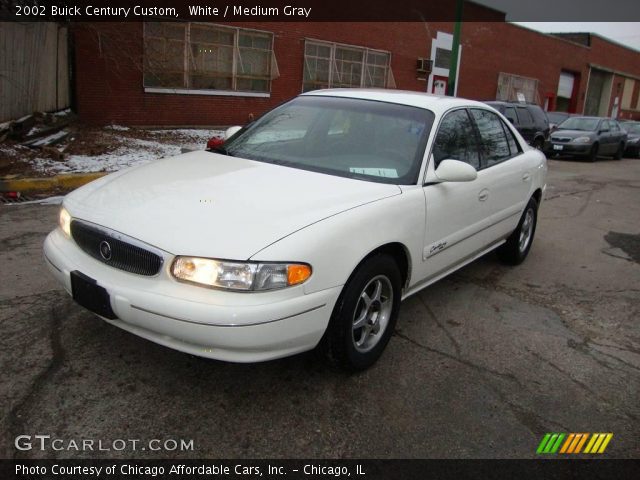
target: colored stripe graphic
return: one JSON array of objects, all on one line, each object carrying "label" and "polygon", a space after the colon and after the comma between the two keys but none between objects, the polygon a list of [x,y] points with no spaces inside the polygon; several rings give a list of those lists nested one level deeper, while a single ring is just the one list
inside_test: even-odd
[{"label": "colored stripe graphic", "polygon": [[562,454],[566,453],[569,446],[570,446],[574,439],[576,435],[577,434],[571,433],[567,438],[559,453],[563,453]]},{"label": "colored stripe graphic", "polygon": [[562,433],[547,433],[543,438],[538,447],[537,453],[550,454],[556,454],[566,434]]},{"label": "colored stripe graphic", "polygon": [[590,454],[599,454],[604,453],[613,436],[613,433],[595,433],[591,434],[587,433],[546,433],[537,448],[536,453],[541,454],[577,454],[581,453]]},{"label": "colored stripe graphic", "polygon": [[548,432],[543,438],[538,447],[536,453],[540,454],[543,453],[545,447],[547,443],[551,436],[550,432],[549,434]]},{"label": "colored stripe graphic", "polygon": [[613,433],[607,433],[605,439],[602,443],[598,452],[596,453],[603,454],[606,449],[613,436]]},{"label": "colored stripe graphic", "polygon": [[584,453],[596,454],[597,453],[603,453],[610,441],[613,436],[612,433],[594,433],[591,438]]}]

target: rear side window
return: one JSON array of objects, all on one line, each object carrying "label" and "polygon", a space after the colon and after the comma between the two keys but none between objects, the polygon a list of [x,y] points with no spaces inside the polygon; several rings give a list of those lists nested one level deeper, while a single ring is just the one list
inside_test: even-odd
[{"label": "rear side window", "polygon": [[535,120],[536,124],[541,125],[548,125],[549,120],[548,119],[546,114],[540,107],[536,105],[534,106],[532,105],[529,109],[529,111],[532,115]]},{"label": "rear side window", "polygon": [[480,167],[480,160],[477,139],[471,120],[467,111],[463,109],[454,111],[446,115],[441,123],[434,142],[433,153],[436,168],[442,160],[447,159],[459,160],[468,163],[478,170]]},{"label": "rear side window", "polygon": [[508,126],[503,123],[503,128],[504,128],[511,155],[513,157],[523,152],[515,138],[513,133],[508,127]]},{"label": "rear side window", "polygon": [[514,107],[506,107],[504,111],[504,113],[505,117],[509,119],[512,123],[517,123],[517,119],[516,112]]},{"label": "rear side window", "polygon": [[473,109],[471,111],[480,135],[480,146],[483,162],[483,167],[489,167],[512,157],[511,151],[502,120],[495,114],[487,110]]},{"label": "rear side window", "polygon": [[534,123],[533,118],[527,108],[523,107],[518,107],[517,110],[518,117],[519,119],[519,123],[522,125],[530,125]]}]

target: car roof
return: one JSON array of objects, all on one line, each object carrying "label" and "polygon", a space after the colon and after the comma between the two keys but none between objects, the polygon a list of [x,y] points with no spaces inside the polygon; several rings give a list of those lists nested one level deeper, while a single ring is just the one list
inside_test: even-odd
[{"label": "car roof", "polygon": [[498,100],[488,100],[483,102],[484,103],[491,105],[516,106],[514,107],[539,107],[539,105],[532,103],[513,102]]},{"label": "car roof", "polygon": [[468,106],[481,107],[487,107],[486,103],[461,98],[436,95],[421,92],[411,91],[379,89],[340,88],[338,89],[326,89],[313,91],[302,94],[302,96],[315,96],[338,97],[378,101],[398,104],[422,108],[430,110],[436,113],[443,113],[451,108]]}]

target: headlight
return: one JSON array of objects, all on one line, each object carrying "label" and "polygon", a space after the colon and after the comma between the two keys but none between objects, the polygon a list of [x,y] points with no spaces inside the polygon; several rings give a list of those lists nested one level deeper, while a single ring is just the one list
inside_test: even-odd
[{"label": "headlight", "polygon": [[591,138],[587,136],[582,136],[573,139],[572,142],[577,143],[587,143],[591,142]]},{"label": "headlight", "polygon": [[71,217],[67,210],[63,207],[60,211],[59,216],[59,225],[60,227],[67,237],[71,237],[70,226],[71,221]]},{"label": "headlight", "polygon": [[312,268],[306,264],[268,263],[238,262],[194,257],[180,256],[175,259],[171,268],[171,273],[176,279],[209,287],[240,291],[261,291],[279,289],[301,284],[311,276]]},{"label": "headlight", "polygon": [[628,140],[629,145],[630,144],[634,144],[639,143],[640,139],[640,137],[636,138],[633,138]]}]

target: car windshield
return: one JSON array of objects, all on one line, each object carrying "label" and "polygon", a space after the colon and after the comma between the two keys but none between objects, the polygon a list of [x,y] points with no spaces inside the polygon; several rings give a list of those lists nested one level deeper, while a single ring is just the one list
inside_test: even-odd
[{"label": "car windshield", "polygon": [[555,112],[547,112],[547,116],[549,121],[553,123],[559,123],[563,121],[569,117],[569,113]]},{"label": "car windshield", "polygon": [[640,123],[634,124],[622,123],[624,124],[621,124],[622,128],[627,132],[631,134],[640,134]]},{"label": "car windshield", "polygon": [[233,156],[328,174],[377,182],[397,184],[415,184],[421,164],[428,135],[435,115],[426,109],[377,101],[321,96],[301,96],[269,112],[228,140],[221,151]]},{"label": "car windshield", "polygon": [[599,119],[595,118],[579,117],[571,117],[566,120],[559,125],[559,129],[575,130],[588,131],[595,131],[599,123]]}]

